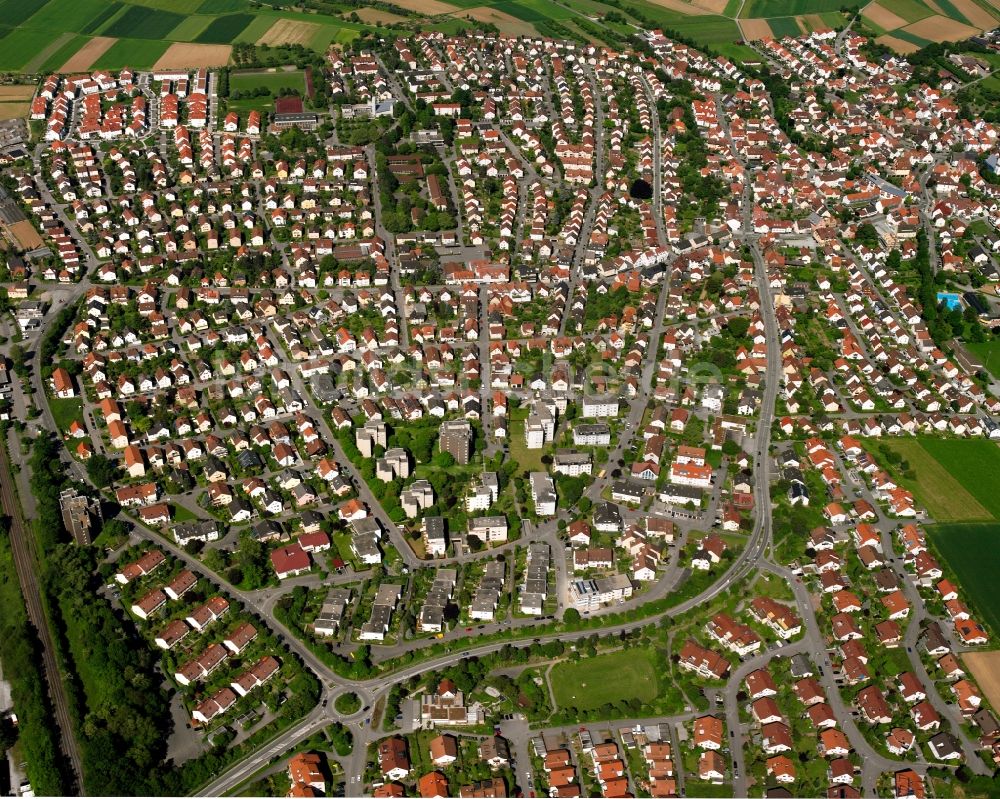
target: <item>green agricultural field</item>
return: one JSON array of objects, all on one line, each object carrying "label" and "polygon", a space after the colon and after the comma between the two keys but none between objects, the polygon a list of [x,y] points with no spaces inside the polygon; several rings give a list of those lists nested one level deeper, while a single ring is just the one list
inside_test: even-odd
[{"label": "green agricultural field", "polygon": [[930,16],[935,12],[930,8],[922,3],[918,0],[879,0],[879,5],[884,7],[895,14],[912,23]]},{"label": "green agricultural field", "polygon": [[610,11],[615,10],[612,6],[592,0],[578,0],[572,4],[575,10],[590,16],[602,16]]},{"label": "green agricultural field", "polygon": [[[57,2],[49,2],[42,5],[37,12],[24,21],[23,26],[41,30],[78,32],[85,30],[89,23],[96,18],[110,19],[110,13],[106,13],[109,6],[113,7],[115,3],[107,3],[102,0],[74,0],[73,3]],[[0,23],[8,25],[5,13],[0,10]],[[34,7],[39,8],[37,2]]]},{"label": "green agricultural field", "polygon": [[184,15],[196,13],[204,0],[127,0],[128,4],[146,7],[151,9],[162,10],[166,10]]},{"label": "green agricultural field", "polygon": [[909,32],[901,28],[891,31],[891,35],[904,40],[911,42],[919,47],[923,47],[931,43],[930,41]]},{"label": "green agricultural field", "polygon": [[348,44],[360,35],[360,31],[351,28],[341,27],[337,27],[330,25],[324,25],[317,31],[309,42],[309,46],[313,49],[321,52],[325,52],[331,43],[344,44]]},{"label": "green agricultural field", "polygon": [[940,524],[927,527],[927,535],[933,546],[940,555],[945,564],[956,576],[963,598],[967,599],[979,621],[988,627],[994,637],[1000,634],[1000,594],[996,590],[996,577],[1000,572],[1000,525],[994,524]]},{"label": "green agricultural field", "polygon": [[201,4],[197,8],[197,13],[204,14],[222,14],[246,10],[249,6],[248,0],[202,0]]},{"label": "green agricultural field", "polygon": [[44,63],[40,66],[39,71],[49,72],[57,70],[89,41],[89,38],[84,36],[73,36],[71,39],[47,57]]},{"label": "green agricultural field", "polygon": [[982,440],[937,439],[920,437],[912,439],[893,439],[870,447],[878,460],[880,447],[885,447],[899,454],[907,463],[911,476],[900,474],[899,468],[893,468],[894,474],[904,486],[914,493],[918,501],[936,521],[951,522],[982,521],[1000,518],[1000,449],[993,442]]},{"label": "green agricultural field", "polygon": [[243,32],[254,19],[253,15],[246,13],[218,16],[193,40],[200,43],[219,44],[229,44],[235,40],[239,34]]},{"label": "green agricultural field", "polygon": [[844,7],[853,8],[866,4],[858,0],[749,0],[744,4],[740,14],[740,18],[765,18],[837,11]]},{"label": "green agricultural field", "polygon": [[968,24],[972,24],[969,19],[960,12],[950,0],[935,0],[935,4],[942,10],[943,14],[949,18]]},{"label": "green agricultural field", "polygon": [[120,2],[111,2],[104,5],[102,11],[90,19],[88,23],[82,27],[80,32],[84,34],[97,34],[105,24],[106,24],[120,12],[124,9],[124,4]]},{"label": "green agricultural field", "polygon": [[606,704],[638,699],[644,703],[650,703],[658,694],[656,655],[649,649],[630,649],[573,662],[559,663],[553,667],[549,679],[557,706],[561,709],[574,708],[581,710],[596,709]]},{"label": "green agricultural field", "polygon": [[691,39],[696,43],[712,48],[718,45],[729,44],[740,41],[742,37],[736,22],[721,16],[709,15],[685,17],[683,21],[672,25],[677,31]]},{"label": "green agricultural field", "polygon": [[175,41],[189,42],[190,41],[196,41],[198,36],[204,31],[213,20],[213,18],[199,15],[192,15],[184,18],[170,33],[166,38]]},{"label": "green agricultural field", "polygon": [[525,4],[520,3],[513,0],[500,0],[499,2],[491,3],[491,7],[523,21],[530,22],[536,22],[548,19],[547,15],[536,9]]},{"label": "green agricultural field", "polygon": [[767,20],[768,24],[776,38],[791,37],[797,37],[803,34],[797,22],[795,17],[776,17]]},{"label": "green agricultural field", "polygon": [[19,27],[35,14],[43,9],[45,3],[40,4],[35,0],[0,0],[0,30],[10,30]]},{"label": "green agricultural field", "polygon": [[550,0],[516,0],[516,4],[534,11],[546,18],[557,20],[568,19],[576,16],[573,10],[565,6],[556,4]]},{"label": "green agricultural field", "polygon": [[[624,0],[620,11],[628,14],[636,12],[646,19],[655,21],[657,25],[667,30],[673,30],[699,44],[713,49],[721,45],[728,47],[740,41],[742,37],[736,22],[732,19],[719,15],[706,14],[702,15],[687,15],[644,0]],[[736,58],[749,57],[752,52],[748,48],[745,52],[735,51],[729,54]]]},{"label": "green agricultural field", "polygon": [[139,6],[132,6],[103,31],[104,35],[121,38],[126,37],[157,40],[166,38],[168,34],[186,19],[182,14]]},{"label": "green agricultural field", "polygon": [[463,18],[444,16],[426,27],[427,30],[441,32],[450,35],[455,35],[458,31],[463,30],[468,31],[471,26],[472,28],[475,24]]},{"label": "green agricultural field", "polygon": [[135,69],[149,69],[169,47],[172,43],[166,40],[120,39],[107,50],[91,68],[96,69],[118,70],[127,67]]},{"label": "green agricultural field", "polygon": [[926,438],[920,440],[921,446],[969,491],[982,506],[986,508],[994,519],[1000,520],[1000,447],[995,442],[984,439],[960,440],[952,439]]},{"label": "green agricultural field", "polygon": [[15,71],[20,70],[50,45],[54,37],[51,31],[23,28],[19,28],[10,32],[0,40],[0,70],[8,70]]},{"label": "green agricultural field", "polygon": [[270,16],[257,16],[234,40],[234,42],[240,42],[253,43],[260,39],[269,29],[274,24],[275,18]]},{"label": "green agricultural field", "polygon": [[71,44],[76,37],[71,33],[66,32],[52,38],[45,48],[36,53],[29,62],[23,66],[24,72],[38,72],[46,62],[67,45]]}]

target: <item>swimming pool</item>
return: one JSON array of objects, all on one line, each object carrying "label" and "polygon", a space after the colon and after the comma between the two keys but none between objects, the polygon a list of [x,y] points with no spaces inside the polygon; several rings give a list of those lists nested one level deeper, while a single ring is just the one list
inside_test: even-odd
[{"label": "swimming pool", "polygon": [[962,303],[960,295],[956,293],[938,292],[936,296],[938,304],[944,302],[948,310],[962,309]]}]

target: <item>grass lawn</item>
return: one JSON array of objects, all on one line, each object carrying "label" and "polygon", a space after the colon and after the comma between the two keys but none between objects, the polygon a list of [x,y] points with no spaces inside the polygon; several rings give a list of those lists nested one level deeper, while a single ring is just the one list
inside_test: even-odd
[{"label": "grass lawn", "polygon": [[995,339],[991,341],[979,343],[965,343],[963,346],[982,361],[984,369],[996,378],[1000,376],[1000,339]]},{"label": "grass lawn", "polygon": [[956,575],[963,598],[968,600],[982,623],[989,628],[994,637],[1000,634],[1000,597],[996,590],[996,576],[1000,571],[1000,523],[980,524],[937,524],[927,528],[928,537],[946,564]]},{"label": "grass lawn", "polygon": [[761,572],[753,584],[751,591],[754,596],[762,596],[767,597],[784,602],[794,602],[794,595],[788,583],[782,579],[776,576]]},{"label": "grass lawn", "polygon": [[[1000,510],[1000,497],[996,493],[1000,463],[1000,451],[993,442],[973,440],[954,440],[918,438],[886,441],[882,445],[898,453],[907,461],[914,478],[909,480],[894,469],[895,475],[903,485],[914,493],[917,499],[936,521],[981,521],[993,519]],[[878,459],[878,447],[872,448]]]},{"label": "grass lawn", "polygon": [[173,507],[173,520],[176,522],[180,522],[195,521],[199,518],[190,510],[185,506],[176,503]]},{"label": "grass lawn", "polygon": [[332,542],[342,560],[356,571],[359,565],[357,561],[351,545],[351,538],[349,534],[345,532],[335,533],[332,537]]},{"label": "grass lawn", "polygon": [[533,471],[547,471],[541,459],[546,450],[544,449],[530,450],[526,447],[524,435],[525,420],[512,420],[509,427],[508,436],[511,457],[520,466],[520,472],[527,473]]},{"label": "grass lawn", "polygon": [[51,398],[49,401],[50,408],[56,423],[61,431],[68,431],[70,425],[74,420],[83,423],[82,404],[82,400],[78,398]]},{"label": "grass lawn", "polygon": [[696,783],[688,783],[688,789],[689,795],[701,797],[704,799],[712,799],[716,797],[733,797],[733,788],[731,784],[725,784],[718,785],[710,783],[694,782]]},{"label": "grass lawn", "polygon": [[604,704],[637,698],[645,703],[651,702],[658,694],[657,669],[654,664],[655,655],[650,649],[630,649],[573,662],[558,663],[553,669],[549,677],[557,705],[561,708],[573,707],[583,710],[600,708]]}]

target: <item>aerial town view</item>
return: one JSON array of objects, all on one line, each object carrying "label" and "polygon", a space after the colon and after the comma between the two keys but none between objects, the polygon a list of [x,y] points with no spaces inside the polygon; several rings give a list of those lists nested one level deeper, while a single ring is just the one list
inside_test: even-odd
[{"label": "aerial town view", "polygon": [[300,0],[0,0],[0,796],[965,798],[1000,797],[1000,0]]}]

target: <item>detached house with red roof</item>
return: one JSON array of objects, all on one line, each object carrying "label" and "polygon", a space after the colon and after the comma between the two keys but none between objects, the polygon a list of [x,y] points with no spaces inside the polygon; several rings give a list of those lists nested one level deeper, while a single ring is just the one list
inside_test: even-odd
[{"label": "detached house with red roof", "polygon": [[299,544],[295,543],[272,551],[270,557],[272,565],[279,579],[284,579],[308,572],[311,567],[311,561],[309,555]]}]

